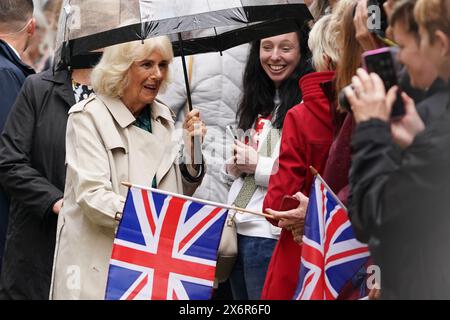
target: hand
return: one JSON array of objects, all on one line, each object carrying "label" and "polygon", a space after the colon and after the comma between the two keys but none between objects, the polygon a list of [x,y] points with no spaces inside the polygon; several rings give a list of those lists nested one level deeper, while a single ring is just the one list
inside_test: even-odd
[{"label": "hand", "polygon": [[304,222],[302,223],[298,223],[300,224],[291,227],[291,232],[293,236],[293,240],[298,244],[302,244],[302,241],[304,233]]},{"label": "hand", "polygon": [[304,195],[300,191],[293,196],[300,202],[298,207],[294,209],[286,211],[276,211],[271,209],[267,209],[266,212],[270,214],[277,220],[279,220],[278,226],[292,232],[295,240],[295,238],[300,239],[300,243],[303,235],[303,230],[308,203],[309,199]]},{"label": "hand", "polygon": [[393,11],[396,0],[387,0],[383,5],[384,10],[388,19],[390,18]]},{"label": "hand", "polygon": [[203,143],[207,130],[205,123],[201,120],[200,116],[200,112],[198,109],[194,109],[187,114],[183,124],[183,137],[187,153],[190,157],[192,161],[191,163],[194,164],[194,147],[193,138],[194,136],[201,137],[201,143]]},{"label": "hand", "polygon": [[54,205],[53,204],[52,211],[53,213],[58,215],[62,207],[63,203],[63,199],[58,200]]},{"label": "hand", "polygon": [[401,119],[391,122],[391,130],[393,141],[397,144],[403,149],[404,149],[411,145],[416,135],[421,132],[425,130],[425,126],[422,120],[416,110],[414,101],[405,93],[402,93],[402,98],[404,103],[405,109],[405,115]]},{"label": "hand", "polygon": [[225,161],[225,165],[226,173],[231,175],[237,178],[237,177],[241,176],[243,172],[241,172],[235,162],[236,157],[234,156]]},{"label": "hand", "polygon": [[[389,20],[393,10],[396,0],[388,0],[383,4],[384,10]],[[392,26],[388,25],[388,26],[385,33],[386,33],[386,37],[389,39],[393,39],[393,31]]]},{"label": "hand", "polygon": [[374,73],[368,74],[365,70],[361,68],[357,70],[357,76],[353,76],[352,83],[353,88],[354,89],[347,87],[345,93],[351,105],[356,123],[367,121],[370,119],[379,119],[386,122],[389,121],[392,107],[397,97],[397,92],[398,88],[395,86],[391,88],[387,94],[386,94],[383,82],[379,76]]},{"label": "hand", "polygon": [[358,42],[364,51],[373,50],[379,48],[378,44],[372,33],[369,31],[367,23],[368,21],[368,15],[367,0],[360,0],[356,7],[355,15],[353,21],[355,28],[356,33],[355,36]]},{"label": "hand", "polygon": [[255,173],[259,158],[257,151],[252,147],[245,144],[238,140],[235,140],[235,145],[234,143],[233,150],[235,159],[235,163],[239,171],[243,172],[241,173],[253,174]]}]

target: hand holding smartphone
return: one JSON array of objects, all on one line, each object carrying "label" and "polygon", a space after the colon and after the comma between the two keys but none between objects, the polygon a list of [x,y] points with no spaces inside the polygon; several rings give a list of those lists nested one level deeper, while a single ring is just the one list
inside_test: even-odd
[{"label": "hand holding smartphone", "polygon": [[[386,47],[384,48],[368,51],[362,54],[364,68],[370,73],[377,73],[383,81],[386,92],[392,87],[398,84],[398,75],[399,65],[396,60],[398,49],[394,47]],[[401,90],[398,90],[397,94],[397,98],[393,106],[391,114],[391,118],[402,117],[405,113],[403,102],[401,95]]]},{"label": "hand holding smartphone", "polygon": [[[398,75],[400,68],[400,64],[397,64],[396,57],[398,49],[394,47],[386,47],[384,48],[368,51],[362,54],[363,65],[367,72],[372,73],[376,73],[382,79],[386,92],[392,87],[399,84],[398,79]],[[405,113],[403,102],[401,95],[401,90],[397,90],[397,98],[393,106],[390,117],[393,118],[402,117]],[[347,86],[338,94],[339,105],[348,112],[352,112],[350,104],[345,93]],[[351,84],[347,87],[353,87]]]}]

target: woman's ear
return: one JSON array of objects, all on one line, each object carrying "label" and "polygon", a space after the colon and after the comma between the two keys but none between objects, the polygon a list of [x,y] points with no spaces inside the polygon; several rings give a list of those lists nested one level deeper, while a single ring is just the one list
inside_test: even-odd
[{"label": "woman's ear", "polygon": [[326,66],[326,70],[323,71],[334,71],[336,68],[335,64],[332,60],[328,55],[324,53],[323,56],[323,61],[324,61]]},{"label": "woman's ear", "polygon": [[443,32],[441,30],[437,30],[435,33],[435,43],[436,41],[440,49],[442,58],[443,57],[448,56],[450,56],[450,40],[448,36]]}]

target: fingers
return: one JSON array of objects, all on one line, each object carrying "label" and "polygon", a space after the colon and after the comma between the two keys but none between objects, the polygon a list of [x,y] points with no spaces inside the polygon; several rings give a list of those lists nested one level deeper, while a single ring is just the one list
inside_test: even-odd
[{"label": "fingers", "polygon": [[305,216],[303,211],[305,211],[298,208],[286,211],[277,211],[270,209],[266,209],[266,212],[270,214],[276,218],[278,220],[285,219],[289,219],[297,221],[304,221]]},{"label": "fingers", "polygon": [[357,75],[352,77],[352,85],[353,89],[349,87],[346,88],[345,91],[347,98],[352,106],[358,106],[360,98],[364,94],[373,90],[372,80],[364,69],[359,68],[357,71]]},{"label": "fingers", "polygon": [[233,156],[232,156],[228,159],[226,160],[226,164],[236,164],[237,162],[237,153],[236,146],[234,145],[232,145],[232,152]]},{"label": "fingers", "polygon": [[304,221],[299,220],[295,219],[282,219],[278,222],[278,226],[282,228],[284,228],[290,231],[291,231],[297,228],[303,228],[304,224]]},{"label": "fingers", "polygon": [[362,1],[359,1],[356,7],[355,15],[353,20],[356,28],[359,30],[364,29],[364,27],[366,27],[365,21],[367,21],[368,15],[367,8],[367,4],[366,0]]},{"label": "fingers", "polygon": [[356,96],[359,98],[360,94],[364,91],[363,85],[359,78],[360,77],[354,76],[352,77],[352,81],[353,91],[354,91]]},{"label": "fingers", "polygon": [[386,89],[382,80],[379,75],[375,73],[371,73],[369,76],[371,80],[372,86],[373,84],[373,89],[375,93],[386,95]]},{"label": "fingers", "polygon": [[358,106],[359,104],[359,100],[356,96],[355,92],[352,88],[348,87],[347,87],[343,90],[345,90],[345,94],[349,103],[350,103],[352,110],[354,111],[355,106]]},{"label": "fingers", "polygon": [[195,125],[188,128],[187,130],[187,134],[189,137],[200,136],[205,137],[207,132],[207,130],[206,126],[203,122],[199,124],[195,124]]},{"label": "fingers", "polygon": [[387,16],[390,17],[392,13],[392,11],[394,4],[394,0],[390,0],[386,1],[383,5],[383,7],[385,11]]},{"label": "fingers", "polygon": [[294,197],[302,203],[302,202],[309,201],[309,198],[306,196],[301,192],[298,192],[292,196]]},{"label": "fingers", "polygon": [[258,161],[258,155],[256,150],[252,147],[241,142],[237,140],[236,139],[233,149],[234,155],[235,153],[237,163],[240,164],[248,165],[248,164],[257,166],[256,165]]},{"label": "fingers", "polygon": [[299,245],[303,244],[302,243],[303,236],[295,235],[293,237],[294,242],[295,242]]},{"label": "fingers", "polygon": [[193,129],[194,125],[197,123],[203,123],[203,122],[200,117],[200,111],[197,109],[193,109],[193,110],[189,112],[186,116],[183,126],[184,128],[188,130]]},{"label": "fingers", "polygon": [[187,113],[186,118],[187,119],[194,117],[200,117],[200,112],[199,110],[194,108],[195,109],[193,109],[189,112]]},{"label": "fingers", "polygon": [[235,146],[236,155],[241,155],[244,159],[246,154],[247,155],[253,150],[254,150],[253,148],[247,145],[241,143],[237,143],[233,146]]},{"label": "fingers", "polygon": [[184,122],[183,127],[187,132],[187,137],[200,136],[205,137],[207,130],[205,123],[201,120],[200,116],[200,112],[198,109],[194,109],[188,113]]},{"label": "fingers", "polygon": [[193,117],[187,121],[185,121],[184,125],[184,129],[189,130],[193,130],[197,128],[197,127],[204,126],[204,122],[199,118],[197,117]]},{"label": "fingers", "polygon": [[360,67],[357,71],[357,74],[362,84],[362,93],[367,93],[372,92],[374,91],[374,87],[372,79],[367,72],[367,71],[361,68]]},{"label": "fingers", "polygon": [[404,103],[405,109],[405,113],[408,114],[417,113],[417,112],[414,101],[404,92],[402,94],[402,99]]},{"label": "fingers", "polygon": [[386,105],[387,111],[390,115],[391,114],[392,108],[397,98],[398,86],[392,86],[394,87],[390,88],[386,96]]},{"label": "fingers", "polygon": [[233,151],[235,158],[235,163],[244,164],[245,164],[246,154],[246,149],[238,144],[236,142],[233,146]]},{"label": "fingers", "polygon": [[295,242],[300,245],[301,243],[302,245],[302,241],[304,233],[304,225],[296,225],[292,226],[290,231],[292,232],[294,242]]}]

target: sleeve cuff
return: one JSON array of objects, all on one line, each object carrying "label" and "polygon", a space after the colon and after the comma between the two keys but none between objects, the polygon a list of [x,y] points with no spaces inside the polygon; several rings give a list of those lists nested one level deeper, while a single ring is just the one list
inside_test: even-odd
[{"label": "sleeve cuff", "polygon": [[383,143],[388,141],[391,142],[392,138],[391,139],[390,125],[389,123],[378,119],[373,119],[366,121],[362,122],[356,126],[356,128],[352,138],[354,147],[358,148],[359,145],[365,145],[369,141],[375,142],[379,142]]},{"label": "sleeve cuff", "polygon": [[62,193],[55,192],[55,193],[47,205],[47,210],[45,211],[44,212],[43,218],[53,215],[53,207],[55,203],[64,197],[64,194]]}]

